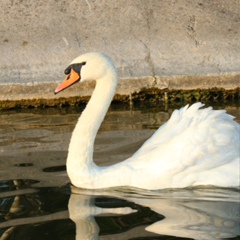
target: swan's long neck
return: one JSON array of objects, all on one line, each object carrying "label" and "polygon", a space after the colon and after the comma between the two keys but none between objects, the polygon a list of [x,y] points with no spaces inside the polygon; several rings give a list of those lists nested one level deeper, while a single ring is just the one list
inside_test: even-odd
[{"label": "swan's long neck", "polygon": [[74,183],[74,178],[81,178],[81,174],[87,174],[94,169],[93,156],[94,141],[98,130],[101,124],[108,109],[115,92],[117,84],[117,76],[115,68],[110,68],[102,78],[96,81],[96,86],[93,93],[91,98],[85,109],[81,115],[77,123],[73,132],[69,147],[67,162],[67,170],[71,179],[72,183]]}]

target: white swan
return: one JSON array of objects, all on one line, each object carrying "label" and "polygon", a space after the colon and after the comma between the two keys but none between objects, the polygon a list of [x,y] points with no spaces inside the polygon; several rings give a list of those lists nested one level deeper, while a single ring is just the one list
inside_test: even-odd
[{"label": "white swan", "polygon": [[67,171],[72,184],[80,188],[95,189],[122,186],[129,186],[152,190],[166,188],[182,188],[190,186],[203,185],[212,185],[224,187],[235,187],[239,186],[239,174],[240,148],[239,144],[240,132],[240,125],[235,122],[232,117],[223,110],[216,111],[211,108],[200,109],[204,104],[198,103],[174,111],[169,121],[159,128],[151,138],[145,142],[141,148],[131,157],[124,161],[111,166],[103,167],[96,166],[93,160],[93,155],[94,141],[98,130],[114,95],[117,84],[117,75],[116,70],[110,58],[102,53],[87,53],[73,60],[69,66],[65,71],[67,75],[66,79],[56,88],[55,93],[59,92],[79,81],[96,80],[96,86],[91,98],[78,121],[71,138],[67,160]]}]

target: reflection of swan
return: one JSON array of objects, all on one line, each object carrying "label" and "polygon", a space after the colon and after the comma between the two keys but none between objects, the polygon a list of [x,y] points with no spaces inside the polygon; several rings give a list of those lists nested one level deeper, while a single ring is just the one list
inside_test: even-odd
[{"label": "reflection of swan", "polygon": [[211,188],[213,189],[195,189],[187,190],[187,189],[171,191],[147,192],[139,192],[133,193],[134,190],[131,190],[132,194],[126,193],[119,191],[90,191],[74,189],[69,202],[69,210],[71,219],[76,223],[76,239],[98,239],[99,228],[93,217],[102,213],[117,213],[128,214],[132,210],[125,210],[125,208],[107,209],[96,207],[92,199],[98,196],[108,196],[120,198],[142,206],[148,207],[155,212],[165,216],[163,220],[156,222],[151,225],[146,227],[146,230],[157,234],[175,236],[194,239],[203,239],[208,240],[234,237],[240,235],[239,223],[240,225],[239,210],[239,192],[234,190]]},{"label": "reflection of swan", "polygon": [[89,53],[76,58],[65,71],[67,76],[63,83],[55,89],[55,94],[78,81],[96,80],[96,86],[93,94],[86,108],[79,119],[74,131],[71,139],[67,161],[67,170],[72,183],[77,187],[90,189],[117,186],[131,186],[148,189],[173,188],[179,188],[196,185],[237,186],[239,185],[239,142],[240,126],[224,111],[214,111],[210,108],[199,110],[204,105],[197,103],[190,107],[186,106],[178,111],[174,111],[169,121],[156,131],[154,135],[130,158],[120,163],[107,167],[98,167],[93,162],[93,150],[95,137],[112,99],[117,85],[117,74],[114,66],[110,59],[103,54],[97,53]]},{"label": "reflection of swan", "polygon": [[69,213],[70,218],[75,222],[76,226],[76,240],[89,240],[98,239],[99,229],[98,225],[95,221],[94,216],[101,214],[105,214],[109,213],[114,214],[128,214],[136,211],[129,208],[128,207],[122,208],[107,208],[107,209],[96,207],[94,204],[94,198],[90,196],[86,195],[81,195],[71,194],[68,205]]}]

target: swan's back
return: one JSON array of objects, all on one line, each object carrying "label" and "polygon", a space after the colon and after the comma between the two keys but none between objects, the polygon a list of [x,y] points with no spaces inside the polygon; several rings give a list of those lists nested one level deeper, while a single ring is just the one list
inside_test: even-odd
[{"label": "swan's back", "polygon": [[225,110],[212,110],[211,107],[203,109],[199,109],[204,105],[200,103],[196,103],[190,107],[186,106],[173,112],[171,117],[168,122],[158,129],[150,139],[143,144],[143,145],[128,161],[129,166],[135,168],[135,172],[144,173],[149,172],[149,179],[153,176],[155,180],[150,180],[158,185],[162,180],[162,187],[183,187],[197,185],[201,185],[232,186],[239,186],[239,160],[240,148],[239,144],[240,132],[239,124],[234,121],[232,116],[228,115]]}]

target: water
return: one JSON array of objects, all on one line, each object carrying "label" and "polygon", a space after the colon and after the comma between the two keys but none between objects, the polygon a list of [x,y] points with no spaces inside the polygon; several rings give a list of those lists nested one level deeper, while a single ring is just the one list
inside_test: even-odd
[{"label": "water", "polygon": [[[152,191],[145,191],[137,189],[123,188],[93,191],[76,189],[70,186],[65,170],[65,163],[70,136],[77,119],[83,107],[79,107],[75,109],[69,108],[62,109],[24,110],[4,111],[0,112],[0,234],[1,240],[15,239],[19,240],[72,239],[117,239],[222,239],[240,239],[240,221],[239,190],[233,189],[206,188],[183,189]],[[94,157],[96,163],[100,165],[109,165],[127,158],[163,123],[168,119],[172,111],[177,106],[134,106],[130,109],[129,105],[112,105],[97,136]],[[215,104],[214,108],[226,108],[229,113],[236,116],[236,120],[240,123],[240,111],[236,104],[221,106]]]}]

